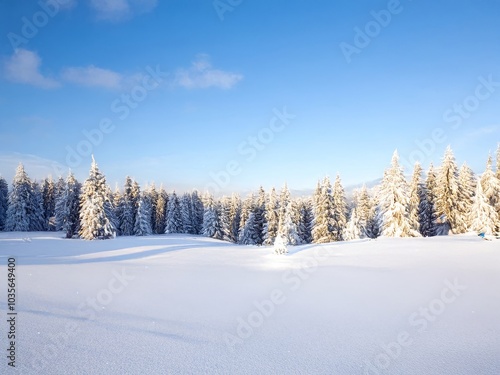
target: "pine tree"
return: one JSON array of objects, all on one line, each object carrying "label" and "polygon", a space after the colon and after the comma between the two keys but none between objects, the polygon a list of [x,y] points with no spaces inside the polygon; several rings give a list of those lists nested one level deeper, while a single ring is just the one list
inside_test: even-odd
[{"label": "pine tree", "polygon": [[329,178],[326,176],[320,186],[320,190],[317,189],[314,198],[315,204],[314,211],[315,215],[314,224],[312,232],[313,242],[316,243],[326,243],[335,241],[335,238],[333,234],[333,229],[335,225],[334,212],[334,201],[332,191],[332,187]]},{"label": "pine tree", "polygon": [[362,234],[360,228],[361,226],[359,220],[359,216],[358,216],[356,207],[354,207],[351,211],[350,217],[345,229],[344,230],[343,238],[347,241],[353,240],[361,238]]},{"label": "pine tree", "polygon": [[151,218],[150,219],[152,232],[156,225],[156,213],[157,203],[159,198],[159,194],[155,186],[154,181],[147,190],[148,198],[149,196],[149,201],[151,206],[150,211]]},{"label": "pine tree", "polygon": [[45,220],[42,189],[38,182],[33,181],[31,185],[31,195],[29,200],[29,204],[28,213],[30,226],[28,231],[45,231],[48,229]]},{"label": "pine tree", "polygon": [[151,201],[150,197],[146,191],[143,191],[139,197],[138,208],[136,219],[134,226],[134,234],[137,236],[147,236],[152,234],[151,219],[151,214],[152,208]]},{"label": "pine tree", "polygon": [[180,208],[180,203],[175,191],[170,195],[167,205],[165,224],[165,229],[164,233],[168,234],[177,233],[183,233],[183,226]]},{"label": "pine tree", "polygon": [[258,235],[257,231],[258,223],[257,223],[255,211],[251,211],[248,218],[245,223],[240,235],[240,244],[247,245],[258,245]]},{"label": "pine tree", "polygon": [[8,231],[30,231],[30,218],[29,214],[31,194],[31,188],[32,186],[31,181],[26,173],[22,164],[18,165],[12,184],[12,189],[9,196],[7,215],[5,230]]},{"label": "pine tree", "polygon": [[361,190],[357,195],[355,204],[359,233],[360,238],[371,237],[369,229],[369,222],[371,218],[371,200],[367,189],[364,184]]},{"label": "pine tree", "polygon": [[255,220],[255,232],[257,245],[262,245],[264,242],[264,235],[266,224],[266,195],[264,190],[262,186],[259,188],[259,192],[256,204],[254,208]]},{"label": "pine tree", "polygon": [[432,163],[431,162],[427,175],[425,186],[425,194],[421,198],[421,205],[419,218],[420,232],[424,237],[429,237],[437,235],[437,223],[436,202],[437,180],[436,174]]},{"label": "pine tree", "polygon": [[42,187],[43,202],[44,214],[44,218],[46,230],[52,231],[56,230],[55,219],[55,205],[56,195],[55,186],[51,177],[45,178]]},{"label": "pine tree", "polygon": [[488,235],[493,235],[496,231],[496,224],[498,221],[498,214],[488,201],[488,197],[484,194],[482,184],[478,183],[477,185],[472,207],[471,212],[471,230]]},{"label": "pine tree", "polygon": [[464,163],[459,171],[458,182],[459,186],[458,197],[458,213],[460,225],[457,228],[457,233],[464,233],[468,231],[472,224],[470,220],[474,194],[476,189],[476,180],[473,171]]},{"label": "pine tree", "polygon": [[[497,213],[497,216],[500,215],[500,180],[496,176],[492,169],[492,159],[493,158],[489,157],[487,163],[486,170],[482,175],[480,181],[483,191],[488,203],[492,206]],[[496,223],[499,231],[500,229],[500,222]]]},{"label": "pine tree", "polygon": [[253,194],[250,194],[243,202],[241,210],[240,219],[239,231],[238,236],[238,243],[242,244],[242,240],[244,235],[243,233],[245,229],[246,223],[249,218],[250,215],[253,211],[254,204],[255,198]]},{"label": "pine tree", "polygon": [[134,205],[129,196],[124,193],[120,202],[120,207],[119,211],[121,215],[120,220],[120,232],[122,236],[130,236],[134,234],[134,228],[135,224],[134,217]]},{"label": "pine tree", "polygon": [[496,175],[498,180],[500,180],[500,143],[499,143],[497,148],[496,155]]},{"label": "pine tree", "polygon": [[458,183],[458,172],[454,156],[450,146],[448,146],[445,152],[442,165],[437,176],[436,209],[439,226],[438,230],[439,234],[446,234],[450,230],[454,233],[458,223],[458,192],[459,188]]},{"label": "pine tree", "polygon": [[382,235],[388,237],[415,237],[421,234],[412,229],[409,214],[409,191],[408,184],[404,176],[403,171],[399,164],[399,157],[396,150],[393,155],[390,168],[385,171],[384,176],[379,194],[379,198],[383,222],[382,223]]},{"label": "pine tree", "polygon": [[0,231],[4,230],[5,228],[7,217],[9,193],[8,190],[8,184],[5,179],[1,176],[0,177]]},{"label": "pine tree", "polygon": [[70,172],[66,181],[64,191],[59,196],[56,203],[56,227],[60,230],[64,231],[66,235],[66,238],[72,238],[78,235],[80,228],[80,204],[81,184],[75,179],[74,174]]},{"label": "pine tree", "polygon": [[168,195],[162,186],[158,194],[158,199],[156,204],[155,215],[154,225],[155,225],[154,229],[154,233],[159,234],[163,234],[165,228],[166,210],[168,199]]},{"label": "pine tree", "polygon": [[312,205],[310,199],[304,199],[299,202],[298,208],[299,210],[299,217],[300,217],[297,228],[299,237],[302,243],[307,244],[312,242],[312,234],[313,218],[314,220]]},{"label": "pine tree", "polygon": [[116,208],[114,205],[114,195],[109,186],[107,184],[106,186],[106,194],[108,199],[106,200],[104,205],[105,213],[111,224],[113,228],[114,234],[115,237],[118,234],[119,220],[115,214],[116,210]]},{"label": "pine tree", "polygon": [[108,192],[109,188],[106,184],[105,176],[99,170],[94,158],[92,156],[92,163],[89,176],[83,185],[80,202],[80,237],[86,240],[105,239],[115,238],[116,233],[115,229],[106,212],[106,207],[110,204]]},{"label": "pine tree", "polygon": [[335,241],[343,241],[343,234],[347,221],[346,217],[347,207],[344,190],[341,181],[339,174],[338,176],[337,174],[333,189],[333,226],[332,231],[333,237]]},{"label": "pine tree", "polygon": [[231,198],[227,196],[223,196],[219,204],[219,213],[220,221],[222,229],[222,239],[228,241],[232,242],[231,229]]},{"label": "pine tree", "polygon": [[122,203],[123,199],[123,197],[117,185],[116,184],[115,190],[113,194],[112,199],[114,210],[114,215],[116,222],[115,224],[116,234],[121,236],[122,219],[123,213],[122,214],[123,207]]},{"label": "pine tree", "polygon": [[275,188],[273,187],[266,202],[265,212],[265,216],[266,222],[263,230],[264,234],[264,245],[273,245],[278,231],[279,217],[279,203],[276,192]]},{"label": "pine tree", "polygon": [[422,173],[422,169],[421,164],[417,162],[414,167],[414,171],[412,177],[410,185],[409,206],[409,217],[411,229],[417,232],[420,232],[420,221],[419,223],[420,210],[424,208],[421,204],[421,199],[423,194]]},{"label": "pine tree", "polygon": [[191,196],[192,198],[192,205],[194,212],[193,217],[193,221],[194,219],[193,225],[195,229],[195,234],[201,234],[202,232],[204,209],[203,201],[198,192],[198,191],[194,190]]},{"label": "pine tree", "polygon": [[190,234],[194,234],[193,220],[192,217],[191,197],[188,193],[184,193],[180,200],[180,210],[182,225],[182,233]]},{"label": "pine tree", "polygon": [[204,217],[202,230],[202,234],[205,236],[217,239],[223,239],[224,235],[222,228],[221,218],[220,213],[220,206],[219,202],[215,202],[211,194],[207,193],[204,198]]},{"label": "pine tree", "polygon": [[230,231],[229,233],[230,241],[237,244],[238,238],[239,228],[241,217],[241,202],[240,198],[237,194],[233,194],[231,198],[230,205],[229,215]]},{"label": "pine tree", "polygon": [[285,184],[283,188],[280,196],[280,200],[278,236],[281,236],[286,245],[296,245],[300,244],[300,238],[299,238],[296,224],[293,220],[293,205],[287,185]]}]

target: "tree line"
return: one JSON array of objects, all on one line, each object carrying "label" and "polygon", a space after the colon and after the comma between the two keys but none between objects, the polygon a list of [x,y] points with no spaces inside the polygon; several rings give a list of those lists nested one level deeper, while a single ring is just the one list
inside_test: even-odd
[{"label": "tree line", "polygon": [[93,158],[88,179],[82,185],[70,171],[66,179],[60,178],[55,182],[49,177],[39,182],[30,179],[21,163],[18,167],[10,189],[4,178],[0,177],[0,231],[64,231],[66,238],[79,238],[87,240],[106,239],[122,236],[182,233],[205,236],[244,245],[273,245],[278,237],[281,246],[342,241],[364,238],[391,237],[427,237],[472,231],[493,235],[500,233],[500,145],[496,154],[496,170],[493,169],[493,159],[489,155],[484,173],[478,176],[465,164],[458,168],[451,147],[447,148],[440,167],[436,168],[431,164],[425,175],[420,164],[416,163],[410,180],[406,179],[396,150],[393,155],[390,167],[386,169],[381,184],[371,189],[364,187],[355,191],[351,199],[347,199],[341,180],[338,174],[333,182],[327,177],[319,181],[312,196],[293,198],[286,184],[279,192],[273,187],[267,194],[262,187],[242,200],[238,194],[217,198],[209,193],[201,194],[196,190],[179,195],[152,184],[143,188],[130,177],[126,177],[124,188],[112,191]]}]

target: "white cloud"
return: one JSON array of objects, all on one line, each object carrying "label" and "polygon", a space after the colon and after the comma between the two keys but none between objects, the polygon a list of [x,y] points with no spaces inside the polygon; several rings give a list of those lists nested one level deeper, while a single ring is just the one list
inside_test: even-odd
[{"label": "white cloud", "polygon": [[67,68],[62,71],[62,78],[67,81],[79,85],[89,87],[100,87],[108,89],[118,89],[122,86],[123,78],[121,74],[105,69],[100,68],[93,65],[85,67],[73,67]]},{"label": "white cloud", "polygon": [[120,21],[130,17],[133,15],[148,12],[154,9],[157,6],[158,0],[90,0],[90,5],[96,12],[98,19],[110,21]]},{"label": "white cloud", "polygon": [[13,55],[7,59],[4,66],[5,76],[9,81],[27,84],[48,89],[60,86],[59,82],[52,78],[44,76],[40,71],[41,59],[36,52],[23,49],[16,49]]},{"label": "white cloud", "polygon": [[244,77],[238,73],[227,72],[213,68],[208,55],[203,54],[197,56],[196,60],[192,62],[191,67],[187,69],[179,69],[175,74],[174,85],[190,89],[208,88],[213,87],[225,89],[230,89]]}]

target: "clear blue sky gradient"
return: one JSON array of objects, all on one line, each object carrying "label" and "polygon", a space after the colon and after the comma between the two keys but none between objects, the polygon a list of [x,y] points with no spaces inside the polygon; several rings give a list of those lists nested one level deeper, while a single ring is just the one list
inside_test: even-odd
[{"label": "clear blue sky gradient", "polygon": [[[71,9],[61,10],[21,48],[36,53],[41,59],[39,72],[60,82],[60,87],[49,89],[12,81],[3,67],[15,53],[7,36],[11,32],[21,35],[22,17],[30,19],[41,7],[35,2],[1,2],[0,7],[0,56],[2,67],[0,86],[0,173],[10,179],[14,173],[10,159],[25,159],[28,174],[38,178],[35,167],[30,171],[30,162],[67,164],[68,147],[75,148],[84,138],[82,131],[98,128],[101,118],[109,117],[115,127],[92,151],[111,184],[122,184],[127,173],[142,183],[153,181],[170,189],[204,188],[211,180],[210,174],[223,170],[230,161],[238,162],[239,172],[223,190],[228,191],[255,190],[259,185],[280,187],[286,180],[292,189],[312,189],[318,178],[339,172],[345,185],[378,179],[389,164],[394,148],[408,161],[418,148],[415,142],[430,138],[435,129],[443,129],[439,138],[421,160],[425,169],[432,162],[438,165],[447,145],[451,144],[459,163],[466,161],[477,172],[483,172],[488,151],[494,151],[500,138],[500,87],[495,87],[458,125],[445,113],[474,94],[482,76],[500,82],[500,3],[496,1],[401,1],[398,14],[347,62],[340,46],[342,42],[355,46],[356,27],[362,30],[374,19],[371,12],[388,9],[388,1],[320,1],[260,0],[244,1],[220,19],[211,1],[171,0],[160,2],[146,12],[137,9],[126,18],[110,20],[100,18],[88,1],[77,1]],[[60,77],[65,68],[94,66],[128,76],[144,73],[147,66],[160,67],[172,77],[178,69],[187,69],[200,54],[207,54],[214,69],[241,75],[242,79],[229,88],[211,87],[188,88],[172,84],[168,78],[122,121],[110,109],[110,104],[133,86],[112,90],[69,83]],[[238,152],[238,146],[267,127],[274,116],[273,110],[285,108],[296,117],[249,161],[247,155]],[[74,169],[80,179],[84,179],[90,165],[90,156],[86,156]]]}]

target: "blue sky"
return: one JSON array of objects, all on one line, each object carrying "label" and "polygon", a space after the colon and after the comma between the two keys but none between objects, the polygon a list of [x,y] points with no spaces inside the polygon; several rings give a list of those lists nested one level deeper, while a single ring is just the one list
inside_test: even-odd
[{"label": "blue sky", "polygon": [[[397,148],[406,167],[418,159],[426,169],[431,161],[438,165],[447,145],[451,144],[459,163],[466,161],[476,172],[482,172],[489,151],[494,152],[500,137],[500,3],[496,1],[313,1],[251,1],[137,0],[46,0],[42,2],[1,2],[0,7],[0,140],[0,173],[10,180],[19,161],[24,161],[28,174],[38,179],[48,174],[55,176],[71,167],[82,181],[87,175],[92,151],[111,185],[122,184],[127,173],[143,184],[154,181],[170,190],[204,189],[218,177],[220,191],[245,191],[282,185],[285,180],[292,189],[312,189],[318,178],[339,173],[345,185],[378,179],[390,162],[393,150]],[[93,145],[83,134],[94,134]]]}]

